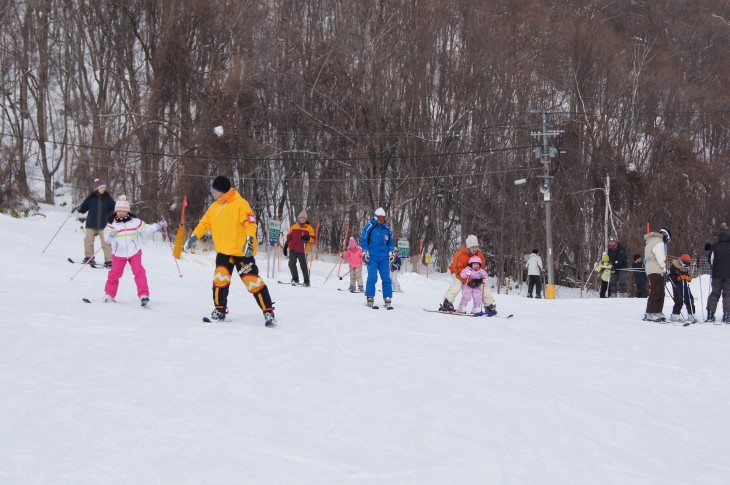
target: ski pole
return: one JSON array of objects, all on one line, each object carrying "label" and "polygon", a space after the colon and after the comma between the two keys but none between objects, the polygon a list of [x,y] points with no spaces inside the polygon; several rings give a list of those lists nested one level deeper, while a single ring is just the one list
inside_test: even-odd
[{"label": "ski pole", "polygon": [[169,233],[167,226],[165,225],[164,229],[170,245],[174,261],[175,261],[176,267],[180,278],[184,277],[183,276],[180,271],[178,263],[174,253],[174,247],[171,239]]},{"label": "ski pole", "polygon": [[71,276],[70,280],[74,280],[75,277],[93,260],[96,255],[102,248],[101,245],[94,253],[91,257],[84,262],[79,270],[72,276]]},{"label": "ski pole", "polygon": [[351,269],[346,272],[346,273],[339,277],[340,280],[344,280],[342,279],[349,274],[352,270],[352,267]]},{"label": "ski pole", "polygon": [[73,217],[73,211],[72,214],[67,217],[59,227],[57,231],[56,232],[42,251],[42,253],[46,253],[45,252],[56,237],[59,233],[67,221],[72,217]]}]

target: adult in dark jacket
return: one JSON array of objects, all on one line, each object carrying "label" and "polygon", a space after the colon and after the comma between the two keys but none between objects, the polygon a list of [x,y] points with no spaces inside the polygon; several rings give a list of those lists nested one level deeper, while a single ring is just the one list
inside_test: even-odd
[{"label": "adult in dark jacket", "polygon": [[636,254],[633,258],[632,269],[633,279],[635,287],[635,298],[645,298],[648,296],[647,283],[647,277],[643,262],[641,255]]},{"label": "adult in dark jacket", "polygon": [[115,201],[107,191],[106,183],[101,179],[95,179],[93,185],[93,192],[89,194],[81,204],[72,210],[84,214],[88,212],[84,242],[84,262],[91,260],[90,264],[95,264],[94,257],[95,252],[94,247],[94,239],[98,236],[101,242],[105,261],[104,266],[111,269],[112,259],[112,249],[110,244],[105,241],[103,233],[109,218],[115,211]]},{"label": "adult in dark jacket", "polygon": [[628,262],[625,248],[614,234],[609,239],[608,253],[613,270],[611,277],[609,288],[609,297],[614,297],[618,293],[619,297],[628,297],[628,287],[627,283],[628,279]]},{"label": "adult in dark jacket", "polygon": [[721,231],[718,236],[718,241],[710,247],[709,260],[711,267],[711,293],[708,299],[707,308],[708,316],[707,321],[714,322],[716,308],[722,294],[723,308],[723,315],[722,322],[730,324],[730,231],[726,224],[721,224]]}]

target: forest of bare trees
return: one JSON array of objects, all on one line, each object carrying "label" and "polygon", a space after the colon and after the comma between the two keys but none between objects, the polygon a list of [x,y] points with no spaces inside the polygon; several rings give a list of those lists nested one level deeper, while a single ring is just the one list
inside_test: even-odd
[{"label": "forest of bare trees", "polygon": [[[95,177],[105,178],[113,195],[128,194],[140,216],[179,221],[182,197],[188,195],[187,219],[191,225],[207,206],[210,179],[224,173],[255,209],[263,227],[276,216],[288,224],[302,208],[321,224],[320,250],[337,251],[347,226],[358,232],[376,207],[384,206],[395,234],[416,247],[421,239],[441,271],[465,235],[473,232],[494,257],[498,277],[520,277],[522,254],[545,246],[545,214],[538,176],[544,168],[533,152],[542,123],[538,110],[550,110],[549,129],[563,132],[550,140],[558,155],[551,161],[553,226],[556,283],[582,282],[604,245],[605,179],[611,176],[610,224],[631,252],[640,252],[647,224],[672,228],[675,248],[695,255],[716,234],[718,223],[730,220],[730,0],[360,0],[5,0],[0,3],[0,67],[3,110],[0,116],[0,204],[4,209],[53,202],[59,185],[72,186],[77,202],[87,194]],[[518,188],[513,181],[525,177],[529,182]]]}]

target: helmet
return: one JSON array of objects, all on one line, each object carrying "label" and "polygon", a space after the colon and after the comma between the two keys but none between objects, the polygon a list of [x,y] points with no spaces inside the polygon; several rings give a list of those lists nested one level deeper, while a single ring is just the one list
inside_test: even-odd
[{"label": "helmet", "polygon": [[608,240],[610,242],[617,242],[618,240],[617,236],[614,234],[610,236]]},{"label": "helmet", "polygon": [[608,253],[604,252],[602,255],[602,261],[607,262],[611,261],[609,256]]},{"label": "helmet", "polygon": [[664,228],[663,228],[659,230],[659,233],[663,235],[663,238],[664,242],[669,242],[671,239],[671,233],[668,229]]},{"label": "helmet", "polygon": [[474,263],[479,263],[481,267],[482,263],[482,261],[480,257],[475,255],[471,257],[470,257],[468,261],[469,266],[470,265]]},{"label": "helmet", "polygon": [[386,216],[386,214],[383,208],[382,207],[378,207],[380,208],[376,209],[375,213],[374,213],[376,217],[381,216]]},{"label": "helmet", "polygon": [[690,263],[691,261],[691,257],[687,254],[685,253],[680,256],[680,260],[685,263]]}]

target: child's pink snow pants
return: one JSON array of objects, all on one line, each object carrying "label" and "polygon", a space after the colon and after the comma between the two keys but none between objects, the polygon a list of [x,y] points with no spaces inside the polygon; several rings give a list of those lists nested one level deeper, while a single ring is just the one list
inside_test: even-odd
[{"label": "child's pink snow pants", "polygon": [[112,260],[112,267],[109,271],[107,281],[105,287],[105,293],[115,298],[117,293],[120,279],[124,271],[127,261],[129,261],[134,276],[138,297],[149,296],[149,290],[146,276],[146,272],[142,264],[142,252],[141,250],[129,258],[124,258],[113,255]]}]

